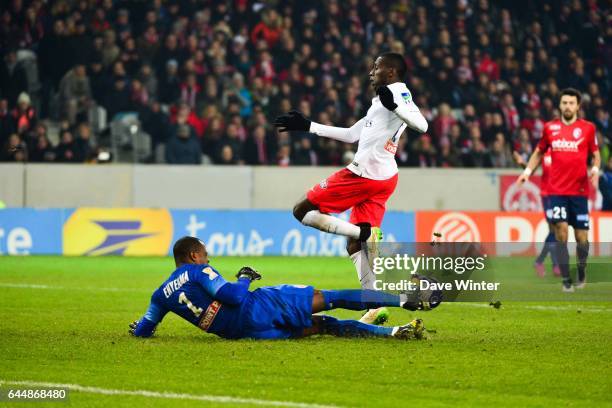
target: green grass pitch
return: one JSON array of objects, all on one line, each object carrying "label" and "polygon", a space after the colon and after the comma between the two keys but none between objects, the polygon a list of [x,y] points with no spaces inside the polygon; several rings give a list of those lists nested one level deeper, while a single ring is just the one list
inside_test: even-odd
[{"label": "green grass pitch", "polygon": [[[393,309],[390,324],[404,323],[415,317],[423,317],[426,327],[437,330],[428,340],[405,342],[389,339],[342,339],[323,337],[283,341],[227,341],[202,332],[173,315],[168,315],[152,340],[136,339],[128,336],[128,323],[140,317],[147,307],[150,294],[174,268],[170,258],[124,258],[0,257],[0,380],[74,384],[97,389],[71,391],[69,406],[103,407],[160,406],[172,407],[273,405],[271,401],[283,402],[278,406],[304,406],[320,405],[402,407],[411,406],[612,406],[612,302],[568,302],[546,303],[505,302],[499,310],[484,304],[443,304],[435,311],[415,313]],[[312,284],[319,288],[357,287],[356,275],[350,260],[343,258],[213,258],[210,262],[228,277],[243,265],[252,265],[264,275],[260,285],[287,283]],[[531,259],[515,259],[510,267],[532,274]],[[345,318],[359,318],[359,312],[338,311],[331,314]],[[4,406],[42,406],[33,404],[4,403]],[[68,406],[64,403],[45,403],[45,407]],[[152,391],[146,395],[128,394],[137,390]],[[218,396],[233,397],[223,401]]]}]

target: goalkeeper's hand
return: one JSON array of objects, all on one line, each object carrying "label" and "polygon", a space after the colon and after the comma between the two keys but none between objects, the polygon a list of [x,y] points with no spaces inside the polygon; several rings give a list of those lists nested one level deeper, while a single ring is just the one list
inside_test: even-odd
[{"label": "goalkeeper's hand", "polygon": [[138,321],[135,321],[129,324],[129,333],[134,336],[135,336],[135,331],[137,327],[138,323]]},{"label": "goalkeeper's hand", "polygon": [[262,276],[255,270],[247,266],[243,267],[242,267],[236,275],[237,279],[243,278],[247,278],[251,281],[258,280],[260,280]]},{"label": "goalkeeper's hand", "polygon": [[305,117],[302,113],[295,110],[292,110],[285,115],[278,116],[274,121],[273,125],[278,128],[279,132],[296,131],[309,131],[310,129],[311,121]]},{"label": "goalkeeper's hand", "polygon": [[376,93],[379,97],[380,101],[385,108],[393,112],[398,106],[394,101],[393,95],[387,86],[381,86],[376,89]]},{"label": "goalkeeper's hand", "polygon": [[153,336],[157,328],[157,324],[149,321],[145,318],[142,318],[145,320],[135,321],[129,324],[129,332],[132,336],[139,337],[145,337],[145,338]]}]

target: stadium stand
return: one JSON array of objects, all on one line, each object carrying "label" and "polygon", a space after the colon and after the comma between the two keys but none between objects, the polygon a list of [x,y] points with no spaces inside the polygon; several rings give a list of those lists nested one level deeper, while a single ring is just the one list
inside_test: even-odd
[{"label": "stadium stand", "polygon": [[513,167],[512,150],[527,157],[540,136],[543,123],[555,116],[559,90],[570,85],[583,91],[582,115],[597,124],[603,163],[608,161],[610,146],[610,67],[612,63],[612,15],[606,1],[548,0],[533,2],[472,0],[392,1],[357,0],[271,1],[154,0],[150,2],[111,0],[11,0],[2,2],[0,32],[1,61],[0,74],[0,161],[92,162],[108,160],[134,162],[296,165],[340,165],[351,160],[355,147],[307,134],[277,134],[269,124],[276,115],[295,107],[321,123],[348,126],[362,116],[374,94],[367,87],[367,73],[376,54],[391,50],[405,55],[410,70],[406,81],[430,126],[427,134],[403,137],[396,156],[400,166],[441,167]]}]

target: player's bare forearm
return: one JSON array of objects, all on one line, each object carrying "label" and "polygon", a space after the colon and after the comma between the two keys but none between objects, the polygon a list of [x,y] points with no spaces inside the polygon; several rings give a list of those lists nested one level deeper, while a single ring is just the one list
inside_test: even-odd
[{"label": "player's bare forearm", "polygon": [[523,183],[528,180],[529,177],[541,162],[543,154],[537,146],[529,159],[523,172],[516,181],[519,183]]},{"label": "player's bare forearm", "polygon": [[591,174],[590,175],[593,186],[597,189],[599,184],[599,176],[600,171],[599,171],[601,163],[601,156],[599,150],[597,150],[591,155],[593,155],[592,162]]},{"label": "player's bare forearm", "polygon": [[599,169],[601,165],[601,155],[598,149],[597,151],[593,152],[592,165],[593,166],[598,168]]},{"label": "player's bare forearm", "polygon": [[532,171],[535,170],[540,163],[543,155],[539,148],[536,147],[536,148],[532,154],[527,164],[526,168],[528,168]]}]

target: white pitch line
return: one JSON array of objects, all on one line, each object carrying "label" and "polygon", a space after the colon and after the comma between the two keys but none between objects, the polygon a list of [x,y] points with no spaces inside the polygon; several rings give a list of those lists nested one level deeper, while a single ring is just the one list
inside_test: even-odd
[{"label": "white pitch line", "polygon": [[200,395],[180,393],[149,391],[151,390],[133,390],[111,389],[73,384],[29,381],[22,381],[0,380],[0,384],[11,384],[29,387],[62,388],[67,388],[71,391],[93,394],[108,395],[135,396],[139,396],[151,398],[172,399],[203,401],[219,403],[260,405],[265,406],[300,408],[337,408],[338,406],[294,402],[257,399],[215,395]]},{"label": "white pitch line", "polygon": [[145,291],[149,291],[149,289],[131,288],[133,289],[127,288],[99,287],[69,287],[57,286],[34,284],[29,284],[7,283],[0,283],[0,287],[15,288],[37,289],[60,290],[75,290],[94,291],[117,292],[128,292]]},{"label": "white pitch line", "polygon": [[53,289],[55,288],[62,289],[64,288],[58,287],[51,287],[47,285],[29,284],[6,283],[0,283],[0,287],[19,288],[24,288],[45,289]]}]

